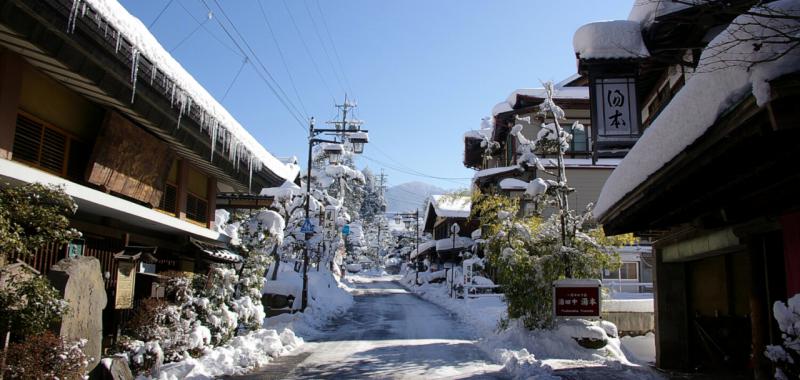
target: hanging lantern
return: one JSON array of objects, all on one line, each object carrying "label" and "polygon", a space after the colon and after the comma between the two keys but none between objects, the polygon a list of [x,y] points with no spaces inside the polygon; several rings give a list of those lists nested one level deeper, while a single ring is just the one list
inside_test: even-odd
[{"label": "hanging lantern", "polygon": [[406,228],[409,229],[411,226],[411,219],[405,219],[404,222]]},{"label": "hanging lantern", "polygon": [[334,165],[338,164],[340,162],[343,150],[342,144],[326,144],[323,149],[328,159],[329,164]]},{"label": "hanging lantern", "polygon": [[352,143],[354,152],[358,154],[363,153],[364,148],[364,144],[368,143],[369,141],[368,133],[364,132],[356,132],[348,134],[348,140]]},{"label": "hanging lantern", "polygon": [[400,215],[396,215],[394,218],[395,224],[399,224],[402,223],[403,220],[401,216]]}]

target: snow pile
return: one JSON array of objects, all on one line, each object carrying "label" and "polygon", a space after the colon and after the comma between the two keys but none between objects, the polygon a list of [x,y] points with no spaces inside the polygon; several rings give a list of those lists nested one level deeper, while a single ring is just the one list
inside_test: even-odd
[{"label": "snow pile", "polygon": [[174,103],[180,103],[180,114],[187,113],[186,107],[198,106],[202,108],[206,116],[204,121],[206,125],[200,127],[212,130],[212,144],[216,143],[219,126],[230,135],[228,139],[234,159],[236,153],[241,151],[242,147],[248,151],[251,158],[255,159],[254,169],[258,170],[262,164],[275,174],[289,181],[294,180],[299,172],[299,166],[282,162],[272,155],[245,130],[231,114],[206,91],[162,46],[139,19],[132,15],[116,0],[74,0],[69,23],[73,30],[76,17],[81,17],[85,12],[78,11],[84,1],[102,17],[133,45],[132,80],[135,87],[138,56],[143,55],[167,76],[175,82],[176,86],[172,88],[170,96]]},{"label": "snow pile", "polygon": [[573,40],[573,49],[580,59],[632,59],[649,57],[649,52],[643,41],[639,23],[634,21],[620,20],[588,23],[582,26],[576,31]]},{"label": "snow pile", "polygon": [[655,346],[655,337],[654,333],[650,332],[643,336],[626,336],[621,338],[622,348],[626,355],[631,361],[644,364],[647,363],[654,364],[656,359]]},{"label": "snow pile", "polygon": [[284,355],[303,345],[303,339],[297,337],[290,329],[285,329],[280,334],[275,330],[261,329],[242,336],[234,337],[228,344],[206,351],[204,355],[198,358],[187,357],[181,361],[163,365],[156,378],[160,380],[195,379],[213,379],[220,376],[242,374],[263,366],[276,357]]},{"label": "snow pile", "polygon": [[[323,268],[319,271],[313,269],[308,272],[308,306],[304,313],[283,314],[268,318],[264,324],[265,328],[289,328],[302,336],[319,336],[319,329],[323,327],[331,320],[345,313],[353,305],[353,296],[349,293],[350,288],[345,284],[340,282],[338,276]],[[264,288],[265,293],[291,295],[295,296],[293,308],[298,310],[301,306],[302,288],[302,273],[294,272],[290,265],[284,264],[279,272],[277,281],[267,281]]]},{"label": "snow pile", "polygon": [[457,236],[454,238],[446,238],[440,239],[436,241],[436,250],[439,251],[462,248],[467,248],[473,245],[473,240],[469,238],[461,236]]},{"label": "snow pile", "polygon": [[[554,374],[553,370],[566,371],[576,368],[591,367],[608,374],[607,378],[641,379],[660,377],[647,368],[634,363],[626,357],[625,351],[634,354],[636,363],[648,362],[647,349],[655,351],[651,335],[644,338],[618,338],[616,326],[606,321],[591,321],[576,319],[561,321],[556,329],[529,331],[517,320],[509,321],[505,329],[497,328],[507,316],[507,307],[502,297],[483,297],[465,300],[450,297],[447,284],[424,283],[419,286],[414,286],[415,273],[410,271],[399,281],[411,291],[457,314],[459,318],[472,327],[481,339],[478,345],[515,378],[551,379]],[[576,339],[586,338],[606,340],[606,346],[599,349],[588,349],[579,345]],[[431,274],[420,272],[420,279]],[[647,346],[648,338],[652,344]]]},{"label": "snow pile", "polygon": [[798,364],[800,364],[800,294],[794,294],[785,304],[780,301],[776,301],[773,306],[774,319],[778,322],[782,340],[781,345],[767,345],[764,355],[776,365],[775,376],[776,379],[785,379],[794,378],[798,375]]},{"label": "snow pile", "polygon": [[305,194],[304,190],[292,182],[286,180],[280,187],[262,188],[260,195],[270,196],[278,200],[284,200],[282,201],[291,200],[294,196]]},{"label": "snow pile", "polygon": [[[714,38],[703,52],[695,74],[690,78],[649,127],[606,182],[594,210],[596,216],[601,217],[615,204],[705,133],[716,121],[719,116],[743,98],[752,94],[759,106],[763,106],[770,98],[769,80],[800,70],[800,51],[795,49],[786,53],[787,45],[779,33],[798,29],[800,18],[774,18],[745,14],[737,17],[727,29]],[[753,13],[767,14],[777,11],[800,17],[800,6],[796,1],[782,0],[751,9]]]},{"label": "snow pile", "polygon": [[216,209],[215,212],[215,220],[211,228],[216,232],[226,235],[231,238],[231,241],[234,245],[239,243],[239,239],[238,230],[240,224],[239,222],[229,223],[230,217],[230,212],[226,210],[222,209]]}]

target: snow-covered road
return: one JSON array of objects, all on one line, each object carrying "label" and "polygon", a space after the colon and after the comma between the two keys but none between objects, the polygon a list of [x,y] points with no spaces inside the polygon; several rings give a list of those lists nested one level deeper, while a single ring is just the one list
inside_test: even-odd
[{"label": "snow-covered road", "polygon": [[[377,280],[372,282],[356,284],[355,303],[348,313],[325,329],[319,339],[306,344],[304,350],[297,357],[305,360],[279,360],[274,364],[285,371],[280,377],[297,379],[342,378],[420,379],[453,378],[487,379],[508,377],[499,366],[491,363],[487,355],[474,344],[474,334],[451,313],[440,307],[409,293],[398,284],[384,280]],[[268,373],[272,376],[279,375],[273,367]],[[262,378],[252,373],[249,378]]]}]

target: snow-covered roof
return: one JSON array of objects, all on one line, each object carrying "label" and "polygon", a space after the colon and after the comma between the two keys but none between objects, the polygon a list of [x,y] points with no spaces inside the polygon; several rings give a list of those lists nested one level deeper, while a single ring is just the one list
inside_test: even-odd
[{"label": "snow-covered roof", "polygon": [[508,172],[515,171],[522,171],[522,168],[518,165],[513,165],[511,166],[499,167],[480,170],[475,173],[473,179],[477,179],[483,177],[495,175]]},{"label": "snow-covered roof", "polygon": [[519,179],[513,178],[505,178],[499,182],[500,188],[504,190],[524,190],[528,187],[528,182]]},{"label": "snow-covered roof", "polygon": [[[584,167],[591,168],[616,168],[622,160],[618,158],[602,158],[597,160],[596,164],[593,164],[591,158],[564,158],[564,165],[568,168],[580,168]],[[552,168],[553,167],[557,167],[557,163],[556,159],[550,158],[541,158],[540,161],[544,167]]]},{"label": "snow-covered roof", "polygon": [[304,193],[304,190],[292,182],[286,180],[280,187],[262,188],[260,195],[271,196],[277,199],[283,198],[286,199],[290,198],[296,195]]},{"label": "snow-covered roof", "polygon": [[471,206],[471,198],[468,196],[440,195],[431,195],[431,203],[437,215],[441,217],[458,218],[465,218],[469,217]]},{"label": "snow-covered roof", "polygon": [[[578,86],[576,87],[556,87],[552,98],[561,100],[568,99],[589,99],[589,91],[587,86]],[[512,92],[506,100],[507,103],[512,107],[516,105],[519,96],[525,96],[546,99],[546,92],[544,88],[526,88],[524,89],[518,89]]]},{"label": "snow-covered roof", "polygon": [[482,140],[486,138],[491,138],[493,130],[494,129],[481,129],[477,130],[470,130],[466,132],[465,131],[464,137],[465,139],[469,138]]},{"label": "snow-covered roof", "polygon": [[492,115],[495,116],[501,113],[512,111],[513,109],[506,100],[495,105],[492,109]]},{"label": "snow-covered roof", "polygon": [[452,237],[436,240],[436,251],[443,251],[452,249],[467,248],[471,246],[474,243],[473,240],[467,237],[460,236],[456,236],[454,240]]},{"label": "snow-covered roof", "polygon": [[[753,50],[753,38],[771,41],[780,40],[775,31],[797,30],[800,20],[787,18],[767,18],[749,15],[739,15],[728,28],[712,40],[701,56],[697,71],[657,117],[605,183],[595,208],[595,215],[601,217],[614,205],[706,132],[716,121],[719,116],[742,98],[752,94],[760,107],[770,99],[770,86],[768,81],[790,73],[800,71],[800,55],[795,51],[774,60],[756,64],[750,67],[749,62],[757,62],[774,57],[786,44],[764,43],[758,51]],[[782,0],[767,4],[772,9],[777,9],[792,15],[800,15],[800,7],[792,0]]]},{"label": "snow-covered roof", "polygon": [[685,9],[706,2],[703,0],[693,0],[694,4],[665,0],[635,0],[627,20],[640,23],[643,30],[652,23],[656,17],[658,17]]},{"label": "snow-covered roof", "polygon": [[[85,2],[99,14],[125,38],[131,43],[136,53],[144,56],[161,71],[175,82],[177,87],[173,89],[173,95],[182,108],[186,105],[190,107],[200,107],[205,111],[207,127],[214,125],[213,120],[217,121],[222,128],[230,133],[234,140],[242,144],[255,161],[253,169],[259,169],[263,165],[280,177],[290,181],[294,180],[300,171],[299,166],[281,162],[271,154],[248,132],[239,124],[237,120],[186,71],[162,46],[139,19],[132,15],[116,0],[85,0]],[[80,17],[83,12],[73,11],[73,17]],[[74,0],[75,7],[79,6],[81,1]]]},{"label": "snow-covered roof", "polygon": [[419,248],[411,251],[410,256],[412,259],[416,257],[421,253],[425,253],[424,252],[433,248],[436,246],[436,241],[432,240],[419,244]]},{"label": "snow-covered roof", "polygon": [[621,20],[588,23],[582,26],[575,32],[573,39],[573,49],[580,59],[613,59],[642,58],[649,57],[649,52],[642,39],[640,23],[633,21]]}]

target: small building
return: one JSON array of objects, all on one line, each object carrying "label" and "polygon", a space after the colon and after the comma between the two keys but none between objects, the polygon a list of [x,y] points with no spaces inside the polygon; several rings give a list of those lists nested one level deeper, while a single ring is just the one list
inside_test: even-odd
[{"label": "small building", "polygon": [[460,263],[462,259],[460,255],[461,251],[469,250],[472,244],[471,232],[478,228],[478,222],[470,219],[471,200],[469,196],[453,195],[445,195],[431,195],[426,208],[423,226],[423,233],[431,233],[434,243],[426,247],[427,251],[421,246],[415,257],[418,260],[425,257],[424,253],[429,252],[427,258],[431,264],[432,270],[441,270],[446,263],[450,265]]},{"label": "small building", "polygon": [[[109,301],[105,316],[107,333],[112,334],[136,306],[136,300],[159,294],[148,283],[153,282],[151,274],[166,272],[202,273],[210,263],[235,263],[242,260],[227,247],[228,237],[213,226],[218,193],[244,193],[297,180],[299,167],[282,163],[264,148],[170,56],[142,24],[115,1],[96,9],[91,2],[64,0],[5,2],[0,17],[0,184],[16,185],[36,182],[61,186],[78,204],[77,214],[70,218],[70,224],[84,235],[67,246],[48,245],[26,261],[44,274],[57,261],[69,254],[93,256],[100,260]],[[134,283],[119,284],[118,277],[130,278],[132,273]]]}]

